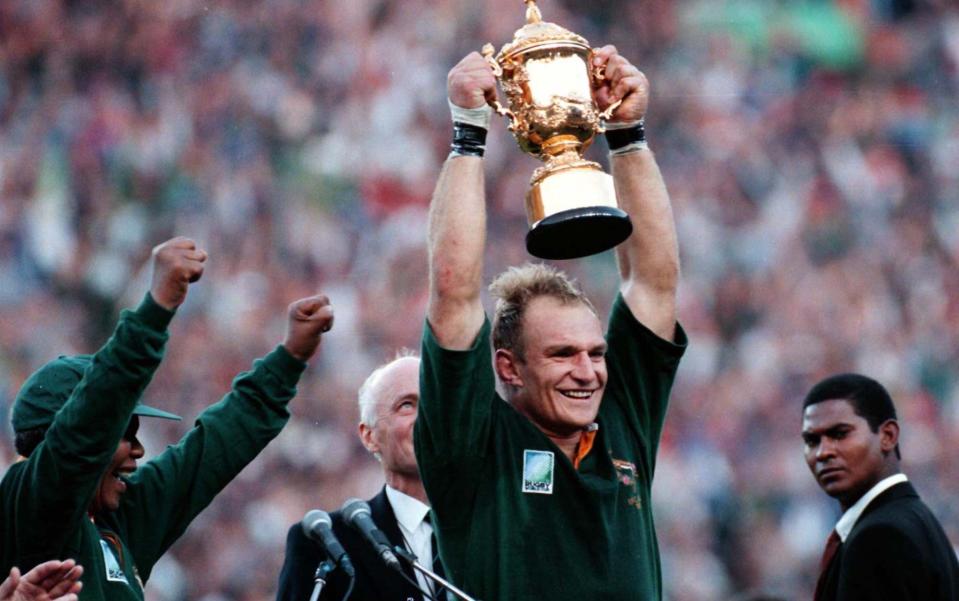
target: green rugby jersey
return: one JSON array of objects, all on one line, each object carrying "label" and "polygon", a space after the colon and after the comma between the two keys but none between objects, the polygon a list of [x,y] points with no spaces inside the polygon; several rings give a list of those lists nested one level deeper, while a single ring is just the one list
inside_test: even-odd
[{"label": "green rugby jersey", "polygon": [[489,320],[485,322],[472,348],[463,352],[441,349],[427,323],[424,331],[419,412],[415,428],[415,447],[421,475],[431,503],[443,562],[456,585],[481,600],[538,601],[549,599],[659,600],[662,596],[661,572],[650,497],[655,458],[674,375],[686,345],[686,335],[677,324],[676,344],[659,338],[635,319],[622,298],[618,296],[611,312],[607,338],[608,381],[597,419],[598,430],[592,449],[578,468],[532,423],[496,394],[491,357]]}]

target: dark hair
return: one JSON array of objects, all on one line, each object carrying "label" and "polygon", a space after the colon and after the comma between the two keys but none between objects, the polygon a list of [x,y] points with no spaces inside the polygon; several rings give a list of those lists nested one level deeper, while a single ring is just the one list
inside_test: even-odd
[{"label": "dark hair", "polygon": [[[856,414],[866,420],[872,432],[878,432],[879,427],[888,420],[898,420],[893,400],[887,391],[878,381],[862,375],[853,373],[843,373],[828,377],[813,386],[804,399],[803,410],[816,403],[832,400],[843,400],[849,403]],[[898,443],[895,449],[897,459],[901,458]]]},{"label": "dark hair", "polygon": [[21,431],[15,433],[15,439],[14,443],[16,451],[20,456],[29,457],[33,451],[43,440],[47,431],[48,427],[41,427]]}]

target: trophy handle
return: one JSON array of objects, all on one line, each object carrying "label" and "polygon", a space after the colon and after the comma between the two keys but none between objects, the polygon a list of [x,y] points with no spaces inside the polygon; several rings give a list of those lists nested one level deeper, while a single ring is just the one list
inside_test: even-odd
[{"label": "trophy handle", "polygon": [[[517,119],[515,114],[509,109],[503,106],[496,98],[488,99],[488,104],[494,109],[496,113],[508,119],[508,130],[512,132],[516,132]],[[488,43],[483,46],[481,53],[492,69],[494,76],[499,82],[503,75],[503,68],[493,56],[494,48],[492,44]]]},{"label": "trophy handle", "polygon": [[605,80],[606,65],[593,65],[592,61],[594,56],[600,49],[598,48],[592,48],[588,55],[588,59],[593,80],[595,85]]},{"label": "trophy handle", "polygon": [[[609,120],[622,103],[624,100],[620,99],[608,106],[604,111],[599,114],[599,118],[604,121]],[[603,131],[598,133],[604,133]]]},{"label": "trophy handle", "polygon": [[496,61],[493,55],[495,51],[494,46],[490,43],[486,43],[481,50],[481,54],[490,66],[492,68],[494,76],[499,80],[503,74],[502,66]]},{"label": "trophy handle", "polygon": [[504,116],[508,119],[508,130],[511,132],[516,132],[516,127],[517,119],[514,113],[509,109],[505,107],[496,99],[491,99],[487,102],[497,114]]},{"label": "trophy handle", "polygon": [[[605,80],[606,65],[592,65],[592,60],[593,56],[599,49],[593,48],[589,55],[589,59],[591,67],[591,73],[595,83],[601,82]],[[622,98],[612,104],[605,110],[599,114],[599,118],[604,121],[608,120],[619,107],[622,103]],[[605,130],[601,127],[602,131],[596,133],[605,133]]]}]

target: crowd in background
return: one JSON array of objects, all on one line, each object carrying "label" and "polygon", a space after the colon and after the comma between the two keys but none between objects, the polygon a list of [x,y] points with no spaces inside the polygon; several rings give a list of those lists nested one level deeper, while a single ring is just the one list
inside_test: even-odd
[{"label": "crowd in background", "polygon": [[[318,290],[330,296],[338,316],[293,404],[294,418],[281,436],[204,512],[155,570],[146,588],[150,601],[264,601],[274,596],[287,527],[311,508],[335,509],[347,496],[368,496],[381,486],[379,469],[357,440],[356,390],[367,373],[402,347],[418,347],[427,295],[425,234],[428,200],[451,137],[444,76],[466,52],[509,41],[525,15],[521,0],[6,0],[0,3],[0,409],[4,413],[27,374],[58,354],[92,351],[106,340],[120,308],[135,304],[148,287],[147,260],[151,246],[175,234],[193,237],[211,254],[208,268],[174,322],[166,358],[145,401],[186,416],[184,424],[145,420],[140,431],[149,456],[181,436],[199,411],[227,391],[232,377],[282,340],[286,303]],[[543,17],[578,32],[596,46],[613,43],[649,76],[653,93],[646,128],[671,192],[683,255],[680,318],[692,341],[677,378],[657,465],[653,499],[669,601],[709,601],[764,591],[791,600],[810,598],[822,544],[839,510],[817,487],[802,459],[800,400],[813,382],[835,371],[858,370],[885,382],[899,406],[905,471],[959,545],[959,461],[959,148],[959,8],[948,0],[540,0]],[[523,197],[537,160],[523,155],[498,119],[492,124],[485,170],[491,215],[487,275],[526,260]],[[611,254],[563,263],[604,311],[613,300],[618,275]],[[15,460],[9,426],[0,433],[0,468]],[[599,140],[589,154],[603,163],[604,143]]]}]

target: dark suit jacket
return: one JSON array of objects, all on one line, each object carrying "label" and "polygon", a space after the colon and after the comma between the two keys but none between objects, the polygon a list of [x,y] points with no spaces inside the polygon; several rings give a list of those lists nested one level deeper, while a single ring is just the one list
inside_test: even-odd
[{"label": "dark suit jacket", "polygon": [[[334,533],[351,559],[356,571],[356,584],[349,600],[354,601],[422,601],[422,594],[397,573],[386,566],[357,531],[345,523],[340,512],[331,512]],[[285,561],[280,574],[277,601],[309,601],[314,585],[314,573],[321,560],[329,558],[327,554],[321,547],[307,539],[298,523],[292,526],[288,532]],[[405,545],[393,510],[385,493],[385,488],[369,501],[372,518],[393,545]],[[329,577],[320,597],[320,601],[341,601],[348,587],[349,578],[337,568]],[[415,583],[415,578],[411,568],[404,563],[404,570]]]},{"label": "dark suit jacket", "polygon": [[911,485],[905,482],[893,486],[874,499],[864,511],[827,569],[822,601],[959,601],[959,564],[954,549],[939,523]]}]

